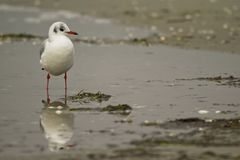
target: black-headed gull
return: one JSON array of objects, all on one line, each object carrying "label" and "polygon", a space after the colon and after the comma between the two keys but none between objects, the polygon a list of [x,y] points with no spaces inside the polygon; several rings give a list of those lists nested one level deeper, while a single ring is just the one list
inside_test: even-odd
[{"label": "black-headed gull", "polygon": [[42,47],[40,50],[40,64],[42,65],[42,69],[47,71],[48,72],[47,77],[47,91],[49,87],[49,83],[50,75],[58,76],[64,74],[65,84],[65,89],[67,89],[67,71],[73,66],[73,62],[74,48],[72,41],[66,36],[69,35],[77,35],[77,33],[70,30],[68,26],[63,22],[55,22],[50,26],[48,35],[48,39],[46,39],[43,43]]}]

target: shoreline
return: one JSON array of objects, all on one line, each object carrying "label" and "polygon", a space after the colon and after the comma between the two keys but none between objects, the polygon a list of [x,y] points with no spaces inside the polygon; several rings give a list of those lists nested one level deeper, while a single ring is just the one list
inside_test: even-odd
[{"label": "shoreline", "polygon": [[239,53],[240,47],[238,43],[240,40],[240,24],[237,19],[240,19],[240,14],[239,10],[240,2],[236,2],[233,0],[226,1],[222,0],[205,0],[200,2],[199,0],[184,0],[184,2],[179,2],[176,0],[165,0],[161,1],[153,0],[146,2],[143,0],[134,0],[130,1],[126,0],[121,1],[101,0],[93,3],[85,0],[78,0],[80,1],[73,0],[67,1],[60,0],[55,3],[50,3],[49,1],[45,0],[38,1],[24,0],[20,2],[16,0],[1,0],[0,4],[32,6],[41,8],[52,9],[63,9],[79,13],[83,15],[87,15],[102,18],[108,18],[118,23],[119,22],[124,25],[133,26],[140,28],[146,28],[154,33],[163,32],[167,39],[167,45],[190,49],[211,50],[232,53]]}]

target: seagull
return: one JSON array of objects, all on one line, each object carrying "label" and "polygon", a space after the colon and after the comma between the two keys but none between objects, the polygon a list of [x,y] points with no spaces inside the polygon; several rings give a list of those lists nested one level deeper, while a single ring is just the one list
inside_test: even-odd
[{"label": "seagull", "polygon": [[49,85],[50,75],[57,76],[64,74],[65,84],[65,92],[67,88],[67,71],[73,66],[73,62],[74,48],[72,41],[66,36],[71,35],[78,35],[78,33],[70,30],[66,23],[62,22],[55,22],[50,26],[48,34],[48,38],[44,41],[40,50],[40,63],[42,67],[42,70],[44,70],[48,72],[47,77],[47,84],[46,88],[48,92]]}]

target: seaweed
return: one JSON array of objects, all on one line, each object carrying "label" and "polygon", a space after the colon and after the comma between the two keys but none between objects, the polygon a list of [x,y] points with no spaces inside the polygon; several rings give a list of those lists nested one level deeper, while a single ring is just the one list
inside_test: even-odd
[{"label": "seaweed", "polygon": [[[70,111],[87,112],[87,111],[94,112],[107,112],[111,114],[130,115],[129,114],[131,113],[132,107],[128,106],[130,105],[124,104],[120,104],[116,105],[107,105],[107,106],[102,108],[100,107],[91,108],[89,107],[85,107],[71,108]],[[124,122],[131,123],[132,121],[132,120],[124,119],[125,120],[116,121],[114,122],[126,123]]]},{"label": "seaweed", "polygon": [[221,76],[209,77],[205,77],[191,78],[177,79],[175,80],[182,81],[195,81],[193,80],[202,81],[206,81],[215,82],[217,85],[222,86],[240,87],[240,79],[239,77],[235,77],[231,75],[226,77]]},{"label": "seaweed", "polygon": [[203,119],[192,117],[194,118],[190,118],[178,119],[161,123],[157,121],[145,121],[139,125],[149,127],[152,127],[150,126],[156,127],[160,127],[166,129],[175,129],[194,128],[199,128],[203,127],[221,129],[240,129],[240,120],[239,118],[231,119]]},{"label": "seaweed", "polygon": [[7,34],[1,34],[0,37],[0,41],[10,41],[8,40],[13,41],[27,40],[38,39],[43,39],[43,37],[30,34],[20,33],[18,34],[11,33]]},{"label": "seaweed", "polygon": [[82,89],[80,92],[75,95],[71,96],[70,96],[67,98],[74,102],[78,102],[82,104],[87,103],[93,102],[97,102],[100,103],[104,101],[108,101],[111,97],[111,95],[108,95],[100,92],[100,91],[96,93],[86,92],[85,93]]},{"label": "seaweed", "polygon": [[131,107],[127,104],[120,104],[116,105],[109,105],[103,108],[102,111],[107,111],[108,113],[115,114],[127,115],[131,113],[132,107]]}]

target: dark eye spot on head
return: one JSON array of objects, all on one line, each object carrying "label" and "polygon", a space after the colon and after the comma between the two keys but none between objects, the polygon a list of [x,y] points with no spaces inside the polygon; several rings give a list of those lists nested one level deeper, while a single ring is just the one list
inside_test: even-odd
[{"label": "dark eye spot on head", "polygon": [[65,29],[65,28],[62,24],[59,29],[59,30],[63,32]]},{"label": "dark eye spot on head", "polygon": [[57,33],[57,29],[58,28],[54,27],[53,32],[56,33]]}]

